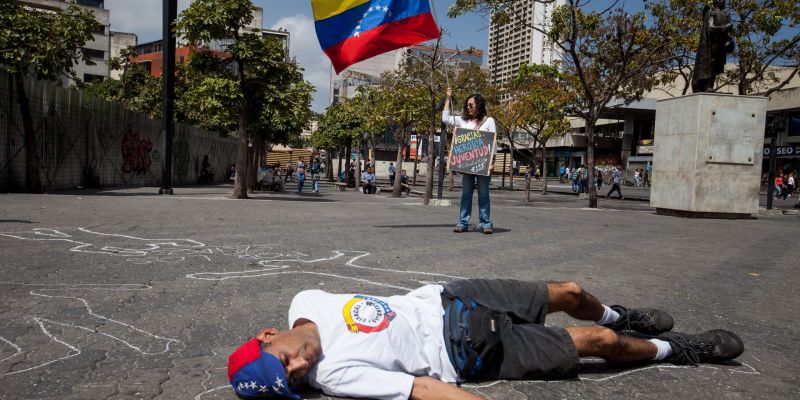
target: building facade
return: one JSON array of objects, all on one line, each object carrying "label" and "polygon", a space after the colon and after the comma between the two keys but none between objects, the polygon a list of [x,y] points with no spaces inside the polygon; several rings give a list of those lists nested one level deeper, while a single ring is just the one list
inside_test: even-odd
[{"label": "building facade", "polygon": [[[136,58],[133,60],[153,76],[160,78],[163,64],[163,40],[160,39],[155,41],[139,44],[135,44]],[[253,21],[242,31],[249,32],[260,32],[263,38],[273,38],[278,40],[282,45],[286,54],[286,61],[288,62],[292,60],[289,54],[290,38],[290,33],[285,30],[262,29],[261,25],[263,22],[263,8],[255,8],[253,15]],[[175,60],[176,64],[181,64],[187,61],[191,55],[197,49],[184,45],[185,42],[178,38],[175,54]],[[211,51],[220,57],[228,57],[224,51],[226,47],[232,43],[232,40],[215,40],[203,48],[204,50]]]},{"label": "building facade", "polygon": [[[86,43],[83,49],[84,54],[90,57],[94,65],[89,65],[82,61],[78,62],[74,67],[74,71],[79,79],[88,83],[103,81],[109,77],[109,69],[108,62],[111,50],[110,29],[110,12],[104,8],[104,0],[78,0],[74,2],[79,8],[90,10],[94,14],[97,21],[101,26],[97,31],[92,32],[93,40]],[[33,8],[43,10],[62,10],[72,5],[73,1],[61,0],[17,0],[29,5]],[[67,86],[77,83],[72,79],[65,76],[61,78],[62,85]]]},{"label": "building facade", "polygon": [[545,31],[549,29],[554,9],[564,4],[564,0],[556,0],[551,3],[540,3],[533,0],[523,0],[514,3],[510,23],[501,25],[491,24],[489,30],[489,42],[488,57],[490,77],[492,83],[501,85],[513,78],[516,74],[521,64],[544,64],[551,65],[561,59],[554,45],[548,41],[546,35],[533,27],[539,28]]}]

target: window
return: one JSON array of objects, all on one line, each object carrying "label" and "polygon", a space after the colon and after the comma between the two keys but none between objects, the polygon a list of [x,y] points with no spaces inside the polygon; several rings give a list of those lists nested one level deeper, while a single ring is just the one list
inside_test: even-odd
[{"label": "window", "polygon": [[789,116],[788,129],[788,135],[793,137],[800,136],[800,110],[795,112],[791,112]]},{"label": "window", "polygon": [[87,56],[93,59],[105,60],[105,52],[101,50],[83,48],[83,53]]},{"label": "window", "polygon": [[100,75],[88,74],[84,74],[83,79],[84,82],[90,84],[102,82],[105,80],[105,77]]},{"label": "window", "polygon": [[137,62],[137,67],[141,68],[146,72],[149,74],[152,74],[152,62],[150,61],[143,61],[138,63]]}]

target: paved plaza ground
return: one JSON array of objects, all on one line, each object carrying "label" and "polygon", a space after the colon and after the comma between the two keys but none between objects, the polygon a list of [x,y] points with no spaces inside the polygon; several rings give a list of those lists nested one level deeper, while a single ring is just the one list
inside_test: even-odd
[{"label": "paved plaza ground", "polygon": [[[245,201],[227,199],[231,186],[177,188],[175,196],[157,196],[155,188],[85,191],[42,195],[0,194],[0,399],[235,399],[226,377],[228,353],[264,326],[287,328],[286,314],[293,295],[304,288],[383,295],[400,294],[425,283],[468,277],[575,280],[608,304],[661,307],[673,313],[677,330],[695,332],[712,328],[730,329],[742,336],[747,350],[734,364],[691,367],[657,364],[622,368],[594,360],[583,360],[580,380],[559,381],[481,382],[464,388],[490,399],[632,398],[697,399],[795,399],[800,397],[798,286],[800,219],[797,215],[771,215],[749,220],[698,220],[657,216],[645,201],[600,200],[600,209],[585,209],[586,201],[567,195],[534,195],[533,203],[522,203],[522,192],[492,192],[492,208],[496,234],[452,233],[459,207],[422,206],[419,198],[395,198],[336,191],[325,185],[321,194],[265,193]],[[578,323],[559,314],[547,322],[567,326]],[[308,390],[303,397],[326,399],[325,395]],[[457,192],[446,192],[456,204]]]}]

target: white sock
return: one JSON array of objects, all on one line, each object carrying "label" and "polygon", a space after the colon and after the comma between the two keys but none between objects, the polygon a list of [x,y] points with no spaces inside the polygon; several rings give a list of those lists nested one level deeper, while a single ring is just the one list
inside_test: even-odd
[{"label": "white sock", "polygon": [[658,361],[665,359],[670,356],[673,352],[672,348],[669,342],[663,340],[657,339],[649,339],[649,341],[657,346],[657,351],[656,356],[651,360]]},{"label": "white sock", "polygon": [[620,318],[620,314],[609,307],[603,304],[604,312],[602,318],[595,322],[599,325],[604,325],[615,322]]}]

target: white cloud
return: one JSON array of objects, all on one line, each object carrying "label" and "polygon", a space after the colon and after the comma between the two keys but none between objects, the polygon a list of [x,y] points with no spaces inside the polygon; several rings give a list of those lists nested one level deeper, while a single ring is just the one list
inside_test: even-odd
[{"label": "white cloud", "polygon": [[295,57],[300,66],[304,68],[304,78],[315,86],[316,91],[312,103],[312,109],[318,112],[323,111],[328,105],[329,97],[330,61],[322,51],[316,35],[313,19],[305,15],[299,14],[294,16],[281,18],[270,29],[276,29],[281,28],[290,31],[290,56]]},{"label": "white cloud", "polygon": [[[161,39],[163,18],[162,20],[163,0],[105,0],[105,8],[111,11],[111,30],[115,31],[124,32],[136,33],[140,43]],[[178,13],[185,9],[192,0],[178,0]]]}]

